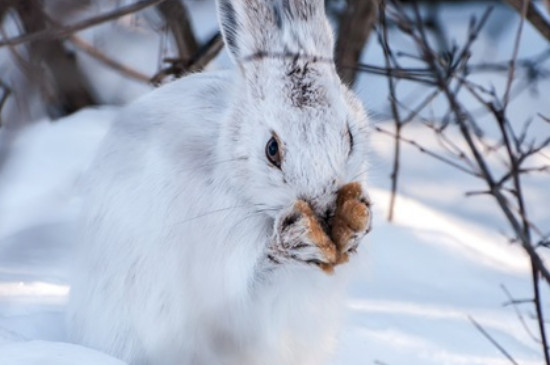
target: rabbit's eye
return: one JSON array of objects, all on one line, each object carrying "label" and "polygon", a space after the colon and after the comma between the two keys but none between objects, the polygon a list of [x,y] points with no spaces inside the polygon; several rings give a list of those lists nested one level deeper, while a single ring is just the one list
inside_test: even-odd
[{"label": "rabbit's eye", "polygon": [[281,156],[278,142],[276,138],[275,137],[271,137],[271,139],[267,142],[266,147],[266,156],[269,161],[274,165],[279,168],[281,167]]}]

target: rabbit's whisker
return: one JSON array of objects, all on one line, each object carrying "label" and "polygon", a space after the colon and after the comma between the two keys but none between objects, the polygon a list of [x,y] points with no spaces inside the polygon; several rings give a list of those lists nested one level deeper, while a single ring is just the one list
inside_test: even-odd
[{"label": "rabbit's whisker", "polygon": [[239,225],[252,218],[254,218],[260,215],[270,211],[278,211],[281,209],[279,208],[267,208],[263,209],[259,209],[245,216],[234,224],[229,231],[226,236],[227,240],[236,228]]},{"label": "rabbit's whisker", "polygon": [[185,168],[178,170],[181,172],[192,171],[203,168],[220,165],[226,163],[227,163],[246,160],[249,158],[247,157],[236,157],[238,158],[234,158],[225,160],[212,161],[198,166],[193,166]]},{"label": "rabbit's whisker", "polygon": [[364,170],[363,170],[358,174],[354,176],[351,180],[351,181],[355,181],[357,179],[361,176],[365,175],[367,173],[372,169],[368,168]]},{"label": "rabbit's whisker", "polygon": [[193,217],[177,222],[174,224],[177,225],[182,224],[214,214],[236,209],[245,208],[256,206],[262,206],[262,204],[249,204],[245,205],[235,206],[217,209],[211,211],[205,212]]}]

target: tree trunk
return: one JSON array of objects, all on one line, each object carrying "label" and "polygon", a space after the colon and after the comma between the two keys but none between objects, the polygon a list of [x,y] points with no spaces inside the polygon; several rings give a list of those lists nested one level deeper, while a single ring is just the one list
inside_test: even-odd
[{"label": "tree trunk", "polygon": [[355,68],[360,59],[361,54],[377,19],[378,11],[380,0],[348,0],[346,9],[340,17],[336,48],[336,62],[339,73],[344,83],[353,86],[356,78],[356,72]]},{"label": "tree trunk", "polygon": [[[39,82],[48,113],[53,118],[59,117],[70,114],[84,107],[96,104],[95,99],[91,93],[87,79],[78,66],[75,54],[66,49],[61,40],[31,41],[29,47],[29,63],[33,71],[29,77]],[[18,0],[13,5],[21,21],[25,32],[30,33],[40,31],[47,28],[47,18],[43,10],[43,3],[39,0]]]}]

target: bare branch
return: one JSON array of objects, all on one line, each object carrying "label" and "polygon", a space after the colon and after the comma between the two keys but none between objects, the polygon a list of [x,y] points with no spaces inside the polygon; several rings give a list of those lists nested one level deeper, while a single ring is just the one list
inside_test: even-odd
[{"label": "bare branch", "polygon": [[[550,41],[550,25],[544,17],[532,3],[529,3],[527,10],[526,17],[529,22],[536,28],[543,37]],[[523,14],[523,8],[525,0],[505,0],[506,3],[512,7],[521,14]]]},{"label": "bare branch", "polygon": [[[487,188],[480,191],[466,192],[467,196],[478,195],[490,195],[495,199],[513,232],[513,242],[518,242],[530,259],[534,298],[529,301],[535,308],[541,343],[546,365],[550,365],[550,360],[541,295],[539,286],[541,275],[550,286],[550,272],[537,251],[537,247],[546,247],[548,238],[529,218],[521,179],[528,173],[550,171],[550,164],[526,165],[532,156],[544,156],[544,149],[550,145],[550,138],[534,138],[528,141],[528,130],[533,119],[529,119],[517,133],[505,113],[512,98],[514,77],[518,67],[534,70],[540,60],[548,57],[547,52],[524,62],[517,59],[525,18],[529,19],[531,3],[527,0],[521,3],[522,18],[516,34],[512,57],[506,68],[495,64],[496,70],[508,72],[506,87],[501,99],[494,88],[486,88],[468,80],[473,67],[468,64],[472,46],[489,15],[490,9],[477,21],[471,20],[467,41],[461,48],[455,47],[446,58],[432,48],[427,37],[417,4],[411,3],[412,11],[406,9],[397,1],[390,0],[392,5],[387,12],[400,30],[415,43],[419,56],[407,53],[407,57],[411,57],[428,67],[409,70],[391,70],[386,67],[385,74],[392,78],[396,75],[410,81],[434,86],[447,100],[448,110],[441,120],[441,126],[437,126],[432,122],[425,123],[438,137],[438,141],[453,157],[447,158],[433,152],[428,155],[480,178],[485,182]],[[459,98],[460,89],[465,89],[480,103],[485,113],[489,113],[497,126],[500,139],[496,143],[485,137],[480,123],[465,106]],[[452,142],[449,146],[444,139],[446,127],[451,123],[456,126],[466,146],[466,154]],[[513,364],[517,362],[476,322],[470,318],[475,327],[498,348]],[[396,133],[392,136],[424,152],[420,144]],[[518,309],[514,307],[523,325],[527,327]],[[470,169],[457,162],[464,160]],[[533,236],[541,239],[533,245]],[[390,132],[375,128],[380,132],[390,135]],[[548,118],[539,114],[542,120],[549,122]],[[507,169],[500,174],[501,164]],[[390,94],[392,94],[392,86],[390,81]],[[514,306],[520,303],[513,300]],[[390,60],[386,57],[387,67]],[[489,69],[484,66],[478,69]],[[381,70],[373,70],[382,74]]]},{"label": "bare branch", "polygon": [[[389,99],[395,128],[394,143],[394,154],[392,171],[391,176],[391,192],[388,216],[388,220],[392,221],[393,219],[399,172],[400,162],[400,156],[401,130],[404,124],[402,120],[397,102],[397,96],[395,88],[396,87],[394,78],[390,75],[387,78],[390,92]],[[380,20],[381,28],[381,32],[379,32],[379,40],[384,52],[385,65],[388,70],[392,66],[392,53],[388,41],[388,34],[385,13],[385,3],[381,3],[381,8]]]},{"label": "bare branch", "polygon": [[[402,136],[399,137],[399,140],[409,145],[415,147],[419,151],[428,155],[469,175],[476,177],[481,177],[481,175],[468,169],[452,160],[438,154],[420,145],[415,141],[409,139]],[[375,125],[374,130],[392,137],[392,138],[396,138],[395,134],[389,131],[383,129]]]},{"label": "bare branch", "polygon": [[166,0],[143,0],[133,4],[117,9],[95,17],[90,18],[74,24],[64,25],[61,27],[55,27],[41,30],[25,34],[12,38],[0,41],[0,47],[10,45],[16,45],[27,42],[53,40],[66,37],[74,33],[121,17],[128,14],[134,13],[151,6],[159,4]]},{"label": "bare branch", "polygon": [[107,56],[89,43],[83,39],[74,35],[70,35],[69,39],[75,46],[90,56],[107,66],[121,73],[126,76],[139,81],[149,83],[150,79],[148,76],[121,63]]},{"label": "bare branch", "polygon": [[220,33],[216,33],[213,37],[200,48],[192,58],[188,67],[189,72],[197,72],[205,68],[219,53],[223,48],[224,44],[223,42],[223,38]]},{"label": "bare branch", "polygon": [[516,361],[491,335],[476,321],[470,316],[467,317],[470,321],[480,333],[494,345],[511,363],[515,365],[519,365]]},{"label": "bare branch", "polygon": [[[416,20],[414,24],[410,23],[411,28],[415,23],[418,30],[418,34],[410,32],[411,37],[413,38],[422,52],[426,62],[432,69],[437,81],[438,87],[442,90],[448,101],[462,135],[468,146],[470,151],[480,170],[482,176],[511,226],[518,237],[522,245],[534,264],[544,277],[547,282],[550,283],[550,273],[544,264],[542,260],[532,245],[529,237],[525,235],[521,225],[510,208],[506,199],[496,184],[490,169],[483,155],[474,141],[470,128],[470,123],[474,121],[469,114],[456,99],[456,97],[450,89],[447,78],[443,75],[439,64],[438,64],[436,56],[430,48],[425,35],[417,6],[413,4]],[[400,14],[403,18],[407,15]]]},{"label": "bare branch", "polygon": [[533,304],[535,299],[521,300],[514,299],[510,292],[505,285],[501,285],[501,288],[504,292],[508,298],[508,302],[504,304],[504,306],[511,305],[516,313],[517,316],[525,331],[535,342],[540,343],[540,339],[536,338],[527,324],[521,312],[518,307],[519,303],[520,305],[526,303]]},{"label": "bare branch", "polygon": [[0,98],[0,126],[1,128],[3,124],[2,121],[2,113],[4,106],[12,92],[10,87],[6,84],[0,80],[0,87],[2,90],[2,95]]},{"label": "bare branch", "polygon": [[535,295],[534,299],[537,316],[537,320],[541,337],[541,341],[546,365],[550,365],[550,357],[548,343],[545,326],[544,315],[543,315],[539,283],[539,270],[537,266],[532,262],[532,275],[533,291]]},{"label": "bare branch", "polygon": [[511,88],[512,83],[514,79],[515,67],[516,65],[519,48],[522,33],[524,22],[527,12],[528,7],[530,4],[530,0],[523,0],[523,5],[520,14],[521,15],[520,22],[516,36],[514,46],[513,55],[510,64],[507,82],[503,99],[503,112],[505,112],[509,102],[509,96]]},{"label": "bare branch", "polygon": [[168,0],[159,4],[157,8],[163,17],[174,38],[178,51],[179,58],[185,61],[189,61],[196,53],[198,49],[198,43],[194,34],[186,7],[180,0]]},{"label": "bare branch", "polygon": [[217,32],[205,45],[201,47],[193,57],[187,63],[180,59],[169,59],[165,61],[173,63],[168,67],[161,70],[151,78],[151,82],[155,85],[159,85],[167,76],[172,75],[178,78],[190,73],[201,71],[203,69],[216,57],[223,48],[223,39],[220,32]]}]

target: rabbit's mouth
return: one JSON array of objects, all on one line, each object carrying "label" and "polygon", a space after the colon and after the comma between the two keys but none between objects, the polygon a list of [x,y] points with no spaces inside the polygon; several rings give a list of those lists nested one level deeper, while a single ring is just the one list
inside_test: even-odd
[{"label": "rabbit's mouth", "polygon": [[333,220],[336,208],[336,201],[334,200],[328,207],[324,208],[316,209],[317,205],[313,202],[307,202],[312,208],[315,215],[315,218],[319,224],[320,227],[326,235],[330,237],[332,228]]},{"label": "rabbit's mouth", "polygon": [[337,192],[326,195],[320,198],[314,199],[310,199],[304,198],[299,200],[301,200],[308,204],[312,211],[316,220],[326,235],[330,236],[331,229],[333,221],[335,214],[337,203]]},{"label": "rabbit's mouth", "polygon": [[348,261],[349,254],[354,253],[361,238],[370,231],[371,221],[370,202],[357,181],[341,187],[334,199],[330,199],[330,204],[321,204],[317,201],[309,201],[305,199],[298,199],[289,213],[281,222],[279,228],[282,236],[289,232],[295,232],[289,236],[291,242],[288,246],[298,248],[315,246],[322,254],[324,264],[320,267],[327,272],[331,272],[334,266]]}]

